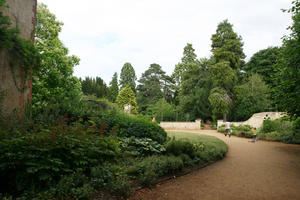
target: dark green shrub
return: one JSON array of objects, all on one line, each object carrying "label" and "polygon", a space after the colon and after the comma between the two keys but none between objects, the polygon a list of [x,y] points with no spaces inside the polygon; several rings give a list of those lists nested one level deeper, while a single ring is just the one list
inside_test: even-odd
[{"label": "dark green shrub", "polygon": [[133,155],[140,156],[143,156],[155,154],[160,154],[167,150],[165,148],[165,147],[157,142],[149,138],[139,138],[132,137],[128,138],[119,138],[120,143],[120,147],[123,152],[127,151],[128,152],[133,152],[132,156]]},{"label": "dark green shrub", "polygon": [[184,164],[181,158],[180,157],[170,156],[152,156],[145,159],[133,166],[128,169],[127,173],[132,176],[137,177],[139,181],[145,185],[152,185],[157,178],[168,174],[173,174],[183,169]]},{"label": "dark green shrub", "polygon": [[278,122],[280,121],[270,120],[271,119],[266,119],[265,121],[264,119],[263,125],[260,131],[264,133],[267,133],[276,131],[278,128],[279,124]]},{"label": "dark green shrub", "polygon": [[118,129],[116,131],[119,137],[129,137],[133,136],[137,138],[149,138],[161,144],[165,143],[167,136],[166,132],[157,124],[146,120],[137,118],[133,116],[129,116],[125,114],[119,114],[113,111],[108,113],[103,113],[96,122],[98,127],[99,127],[104,124],[105,124],[107,128],[107,132],[111,132],[114,128]]},{"label": "dark green shrub", "polygon": [[124,172],[124,171],[121,167],[117,165],[113,165],[109,163],[103,163],[103,164],[96,167],[93,167],[91,171],[92,182],[94,187],[97,188],[105,188],[111,192],[112,193],[119,196],[127,197],[130,195],[131,191],[131,186],[127,176]]},{"label": "dark green shrub", "polygon": [[0,192],[13,193],[18,193],[26,191],[39,191],[50,187],[60,181],[61,176],[77,173],[90,174],[90,167],[97,165],[101,162],[115,159],[119,152],[117,141],[113,138],[68,133],[67,128],[64,132],[58,129],[49,130],[47,129],[35,134],[26,134],[11,138],[5,138],[0,140],[0,187]]},{"label": "dark green shrub", "polygon": [[176,139],[174,138],[167,144],[166,148],[166,152],[167,154],[171,154],[177,156],[181,155],[182,154],[187,154],[190,158],[194,158],[195,150],[194,146],[190,141],[182,139],[178,140],[174,140]]}]

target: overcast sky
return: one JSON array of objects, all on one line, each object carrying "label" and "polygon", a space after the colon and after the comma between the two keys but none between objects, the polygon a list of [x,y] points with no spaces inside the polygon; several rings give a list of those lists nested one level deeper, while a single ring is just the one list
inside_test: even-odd
[{"label": "overcast sky", "polygon": [[198,58],[210,56],[211,35],[215,33],[218,24],[226,18],[232,24],[235,32],[242,36],[244,44],[244,51],[248,59],[256,52],[267,47],[281,45],[281,37],[288,33],[286,29],[291,22],[290,15],[281,11],[281,9],[291,7],[291,2],[286,0],[161,0],[45,0],[38,0],[47,5],[51,12],[57,16],[58,20],[64,23],[60,38],[71,53],[77,56],[81,59],[80,65],[75,67],[74,75],[78,77],[89,76],[93,77],[100,76],[108,85],[115,71],[119,74],[124,63],[129,62],[133,65],[138,78],[153,63],[158,63],[170,75],[173,71],[175,66],[181,59],[185,43],[192,43]]}]

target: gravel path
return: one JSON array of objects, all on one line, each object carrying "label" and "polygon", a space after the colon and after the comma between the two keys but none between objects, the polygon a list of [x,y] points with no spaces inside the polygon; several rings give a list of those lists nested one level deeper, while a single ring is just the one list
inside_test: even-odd
[{"label": "gravel path", "polygon": [[129,200],[221,200],[270,200],[300,200],[300,145],[291,145],[272,142],[258,141],[255,143],[249,142],[249,139],[234,137],[229,138],[212,130],[205,130],[203,131],[188,131],[191,132],[215,136],[223,140],[228,144],[229,150],[225,158],[218,162],[207,167],[178,178],[167,181],[156,186],[151,189],[144,189],[136,192]]}]

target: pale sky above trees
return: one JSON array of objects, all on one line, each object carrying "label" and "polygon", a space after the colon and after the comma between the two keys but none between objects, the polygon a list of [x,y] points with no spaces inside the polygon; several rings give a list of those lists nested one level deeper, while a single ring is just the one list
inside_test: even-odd
[{"label": "pale sky above trees", "polygon": [[244,44],[244,50],[247,60],[256,52],[267,47],[281,45],[281,37],[289,32],[285,29],[291,24],[290,14],[281,12],[281,9],[291,8],[291,2],[287,0],[200,0],[93,0],[84,1],[74,0],[39,0],[39,2],[47,4],[51,12],[55,14],[64,24],[60,38],[69,49],[71,54],[77,55],[81,60],[80,65],[76,67],[74,75],[81,77],[90,76],[94,77],[99,76],[108,84],[115,71],[119,74],[125,62],[130,62],[134,68],[138,78],[153,63],[158,63],[170,75],[181,58],[183,53],[183,49],[187,43],[192,43],[198,58],[211,56],[211,36],[215,33],[218,24],[226,18],[232,24],[235,32],[242,36]]}]

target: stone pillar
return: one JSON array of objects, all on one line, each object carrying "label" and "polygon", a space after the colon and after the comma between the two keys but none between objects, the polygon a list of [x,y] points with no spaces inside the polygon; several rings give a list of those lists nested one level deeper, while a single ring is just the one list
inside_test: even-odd
[{"label": "stone pillar", "polygon": [[[16,109],[22,115],[24,107],[27,103],[31,103],[32,85],[32,80],[31,76],[32,72],[27,73],[27,77],[25,74],[24,66],[14,66],[14,68],[11,67],[8,52],[3,49],[0,53],[0,92],[4,94],[4,98],[2,102],[2,111],[4,115],[9,114]],[[19,36],[24,39],[34,41],[34,33],[36,22],[36,16],[37,0],[6,0],[10,8],[1,8],[5,16],[9,16],[13,27],[17,26],[19,28],[20,32]]]}]

